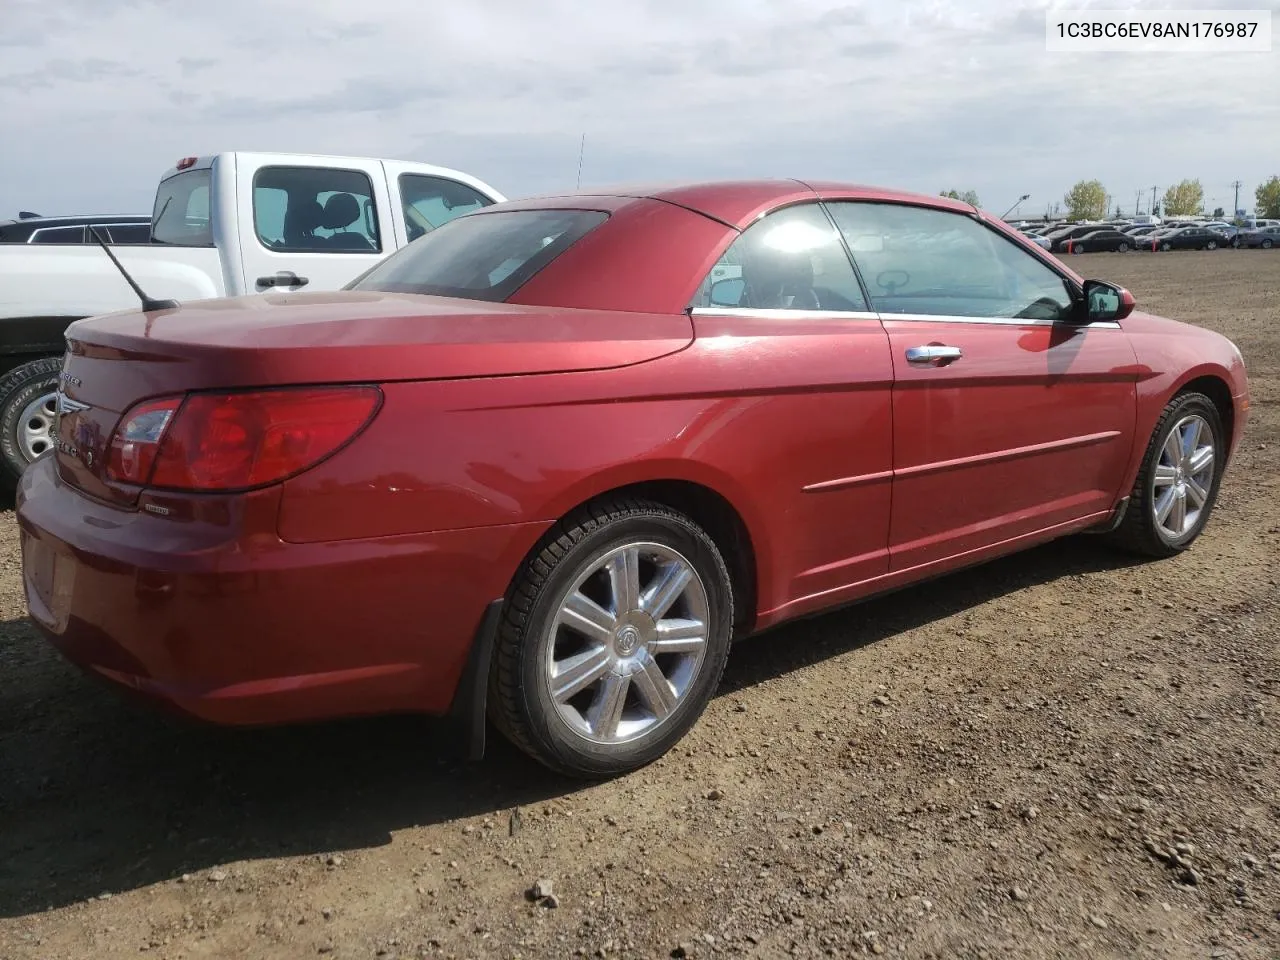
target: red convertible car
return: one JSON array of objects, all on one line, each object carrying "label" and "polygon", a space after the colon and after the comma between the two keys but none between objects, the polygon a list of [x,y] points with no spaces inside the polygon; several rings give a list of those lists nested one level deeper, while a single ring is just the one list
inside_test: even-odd
[{"label": "red convertible car", "polygon": [[1079,276],[998,221],[956,201],[846,185],[773,181],[705,184],[510,201],[455,219],[381,262],[342,292],[244,297],[98,317],[72,325],[62,372],[56,450],[28,467],[17,493],[25,583],[31,615],[50,641],[85,670],[189,714],[224,724],[276,723],[376,712],[418,712],[455,717],[473,754],[482,748],[486,717],[528,753],[566,775],[597,777],[629,771],[662,755],[693,725],[717,687],[733,638],[1077,531],[1100,531],[1125,548],[1164,557],[1185,549],[1202,532],[1247,417],[1248,389],[1240,352],[1219,334],[1138,312],[1127,290]]}]

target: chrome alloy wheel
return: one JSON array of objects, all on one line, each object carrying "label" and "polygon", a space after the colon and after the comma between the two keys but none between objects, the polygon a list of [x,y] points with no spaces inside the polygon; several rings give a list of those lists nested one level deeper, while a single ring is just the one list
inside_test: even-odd
[{"label": "chrome alloy wheel", "polygon": [[1152,509],[1155,522],[1165,536],[1173,540],[1178,540],[1194,529],[1208,500],[1214,477],[1215,455],[1212,429],[1202,417],[1193,414],[1179,420],[1167,436],[1153,475]]},{"label": "chrome alloy wheel", "polygon": [[620,744],[652,732],[672,715],[697,678],[708,648],[709,608],[707,589],[692,564],[673,548],[649,541],[620,545],[590,563],[560,599],[546,637],[544,679],[560,717],[579,736],[598,744]]},{"label": "chrome alloy wheel", "polygon": [[23,457],[30,463],[53,448],[57,414],[56,391],[35,398],[24,408],[18,422],[17,440],[19,449]]}]

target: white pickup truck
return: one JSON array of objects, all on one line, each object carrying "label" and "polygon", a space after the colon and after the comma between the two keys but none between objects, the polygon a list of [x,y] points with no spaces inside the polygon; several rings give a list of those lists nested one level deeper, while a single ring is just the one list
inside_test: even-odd
[{"label": "white pickup truck", "polygon": [[[507,199],[485,182],[462,172],[426,164],[369,158],[229,152],[183,159],[161,178],[153,208],[150,243],[110,247],[132,278],[151,298],[183,301],[266,292],[339,289],[392,252],[456,216]],[[50,448],[58,378],[66,329],[74,320],[138,306],[137,296],[103,250],[93,243],[68,245],[0,245],[0,496],[11,491],[26,464]]]}]

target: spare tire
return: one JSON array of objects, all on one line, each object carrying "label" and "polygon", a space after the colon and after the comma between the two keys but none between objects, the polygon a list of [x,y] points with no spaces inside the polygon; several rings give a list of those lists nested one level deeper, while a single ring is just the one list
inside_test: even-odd
[{"label": "spare tire", "polygon": [[12,370],[0,380],[0,494],[11,496],[22,473],[28,464],[53,449],[53,430],[56,412],[56,399],[62,357],[48,357],[26,363]]}]

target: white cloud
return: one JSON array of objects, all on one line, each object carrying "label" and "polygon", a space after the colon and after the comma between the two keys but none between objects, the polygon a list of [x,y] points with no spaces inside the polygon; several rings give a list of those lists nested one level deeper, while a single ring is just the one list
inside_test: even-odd
[{"label": "white cloud", "polygon": [[0,217],[22,208],[50,212],[148,210],[156,176],[181,156],[236,148],[405,157],[468,169],[513,196],[573,187],[580,136],[587,132],[584,183],[760,175],[843,179],[929,191],[973,188],[999,213],[1023,192],[1033,194],[1023,210],[1043,210],[1080,177],[1099,177],[1127,207],[1138,189],[1199,176],[1211,201],[1231,205],[1230,181],[1245,180],[1244,198],[1274,169],[1280,133],[1280,58],[1273,54],[1160,55],[1050,54],[1044,51],[1044,3],[1010,0],[851,2],[812,0],[646,0],[608,4],[574,0],[474,0],[467,4],[428,4],[413,0],[223,0],[222,4],[140,0],[1,0],[0,106],[7,146],[0,153]]}]

